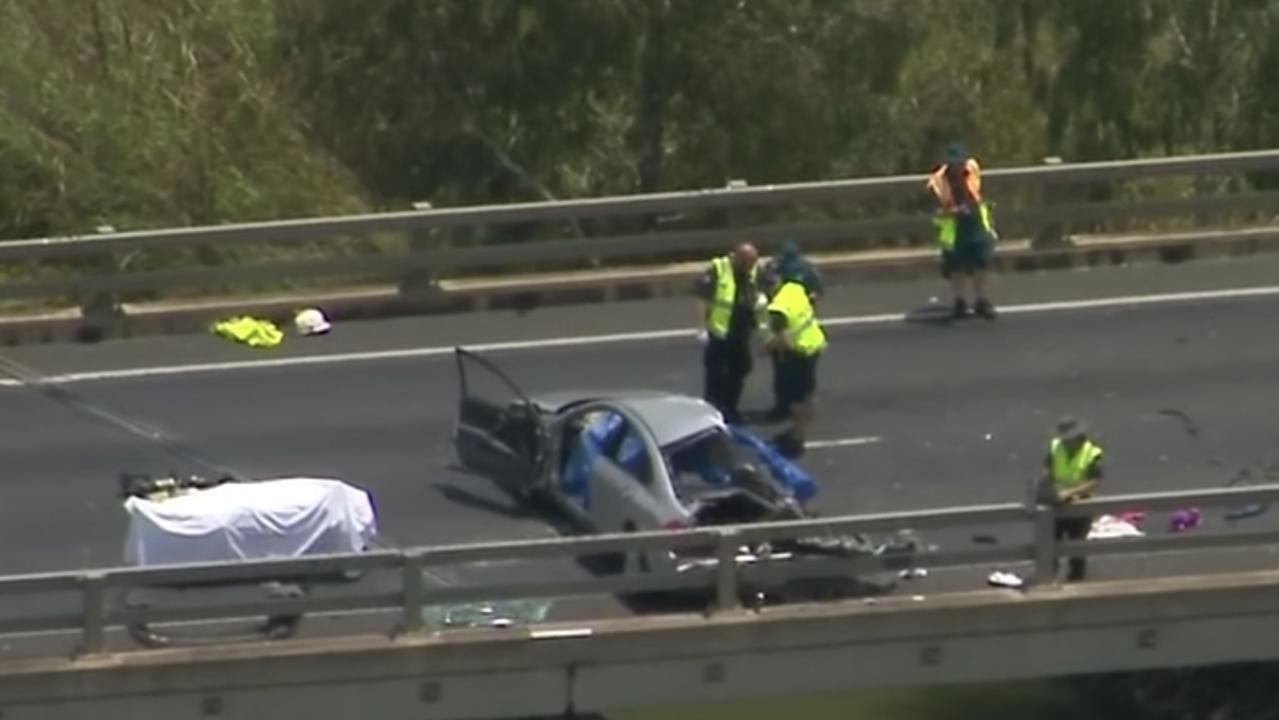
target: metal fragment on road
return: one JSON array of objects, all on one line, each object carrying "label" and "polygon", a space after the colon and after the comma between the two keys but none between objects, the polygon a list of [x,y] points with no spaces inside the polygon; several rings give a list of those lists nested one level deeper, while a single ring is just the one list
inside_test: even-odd
[{"label": "metal fragment on road", "polygon": [[1156,414],[1174,418],[1181,423],[1186,433],[1191,437],[1198,438],[1200,435],[1200,427],[1189,415],[1179,410],[1171,408],[1159,409]]}]

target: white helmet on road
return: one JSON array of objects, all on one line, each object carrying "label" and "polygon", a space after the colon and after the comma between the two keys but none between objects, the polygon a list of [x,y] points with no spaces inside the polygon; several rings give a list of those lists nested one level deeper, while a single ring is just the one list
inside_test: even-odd
[{"label": "white helmet on road", "polygon": [[323,312],[315,308],[308,308],[298,312],[295,317],[294,322],[296,330],[300,335],[314,335],[327,333],[331,327]]}]

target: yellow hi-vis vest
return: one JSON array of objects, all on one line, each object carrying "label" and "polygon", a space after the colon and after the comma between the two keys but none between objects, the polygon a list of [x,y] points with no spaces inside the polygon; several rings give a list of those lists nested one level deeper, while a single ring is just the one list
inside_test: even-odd
[{"label": "yellow hi-vis vest", "polygon": [[239,316],[217,322],[212,325],[212,331],[218,336],[253,347],[264,348],[272,348],[278,346],[284,339],[283,333],[272,321],[246,316]]},{"label": "yellow hi-vis vest", "polygon": [[787,325],[785,333],[794,351],[801,355],[812,356],[824,349],[827,344],[827,339],[817,319],[806,289],[800,282],[787,281],[782,286],[767,307],[768,311],[781,313],[786,319]]},{"label": "yellow hi-vis vest", "polygon": [[[953,249],[956,239],[956,219],[952,213],[957,205],[952,197],[951,188],[945,177],[946,167],[943,163],[927,177],[926,186],[937,198],[941,206],[941,211],[932,219],[937,235],[937,243],[944,250],[948,251]],[[977,202],[980,222],[986,232],[995,234],[990,207],[983,197],[980,167],[976,160],[968,159],[965,165],[965,185],[969,193]]]},{"label": "yellow hi-vis vest", "polygon": [[[954,215],[939,214],[934,215],[932,222],[936,231],[936,241],[941,249],[948,251],[953,249],[956,241],[957,229],[957,221]],[[984,202],[979,205],[980,219],[982,227],[988,233],[994,234],[994,228],[989,205]]]},{"label": "yellow hi-vis vest", "polygon": [[1067,450],[1060,439],[1054,439],[1050,446],[1051,467],[1053,484],[1060,489],[1068,489],[1083,484],[1087,479],[1088,472],[1091,467],[1103,454],[1101,448],[1089,441],[1085,441],[1083,445],[1073,457],[1069,455]]},{"label": "yellow hi-vis vest", "polygon": [[[727,337],[737,294],[736,279],[730,258],[725,256],[716,258],[711,262],[716,276],[715,293],[709,307],[707,319],[707,331],[711,336],[721,339]],[[750,282],[754,288],[757,278],[758,266],[753,266],[750,273]]]}]

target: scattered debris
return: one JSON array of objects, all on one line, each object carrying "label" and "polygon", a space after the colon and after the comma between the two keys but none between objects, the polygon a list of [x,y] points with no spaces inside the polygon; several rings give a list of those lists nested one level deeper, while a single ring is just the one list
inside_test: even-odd
[{"label": "scattered debris", "polygon": [[1169,522],[1169,531],[1174,533],[1192,529],[1199,527],[1202,523],[1202,515],[1198,507],[1193,507],[1176,511],[1171,516]]},{"label": "scattered debris", "polygon": [[1014,573],[1003,571],[995,571],[987,579],[988,584],[994,586],[1020,589],[1025,586],[1025,581],[1019,576]]},{"label": "scattered debris", "polygon": [[1189,436],[1196,438],[1200,437],[1200,429],[1197,423],[1184,412],[1174,409],[1160,409],[1156,414],[1167,416],[1179,420],[1182,424],[1185,431]]},{"label": "scattered debris", "polygon": [[1116,516],[1119,520],[1130,524],[1139,529],[1146,519],[1146,513],[1143,511],[1127,511]]},{"label": "scattered debris", "polygon": [[1108,539],[1128,537],[1141,537],[1146,534],[1135,524],[1110,515],[1102,515],[1093,522],[1087,535],[1086,539]]},{"label": "scattered debris", "polygon": [[514,600],[502,602],[486,602],[424,607],[422,613],[424,624],[432,628],[476,628],[485,627],[508,628],[517,624],[526,625],[544,622],[552,603],[548,601]]},{"label": "scattered debris", "polygon": [[[1228,508],[1223,514],[1225,519],[1232,522],[1238,520],[1248,519],[1259,516],[1265,513],[1269,507],[1269,503],[1253,503],[1236,508]],[[1231,480],[1226,483],[1225,487],[1246,487],[1252,485],[1252,474],[1250,469],[1244,467]],[[1272,470],[1275,466],[1266,469],[1265,480],[1272,483],[1275,479],[1275,474]]]}]

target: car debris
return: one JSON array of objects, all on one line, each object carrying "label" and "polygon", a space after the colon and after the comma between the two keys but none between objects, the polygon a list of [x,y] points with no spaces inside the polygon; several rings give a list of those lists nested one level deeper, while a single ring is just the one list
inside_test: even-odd
[{"label": "car debris", "polygon": [[[699,398],[662,390],[560,391],[530,397],[490,361],[462,348],[455,348],[460,394],[453,438],[454,451],[462,466],[490,479],[523,504],[547,503],[579,533],[589,534],[681,530],[811,519],[819,516],[810,508],[819,486],[807,471],[741,426],[729,424],[718,410]],[[733,560],[742,567],[799,562],[819,557],[885,557],[884,572],[832,577],[827,589],[853,579],[866,583],[861,592],[891,590],[901,569],[910,567],[924,548],[911,532],[877,540],[862,536],[815,530],[810,537],[741,543]],[[606,574],[683,572],[714,567],[718,561],[715,547],[689,547],[674,551],[643,550],[613,553],[601,559]],[[771,581],[759,589],[745,581],[741,592],[774,594]],[[496,387],[496,395],[482,392]]]}]

